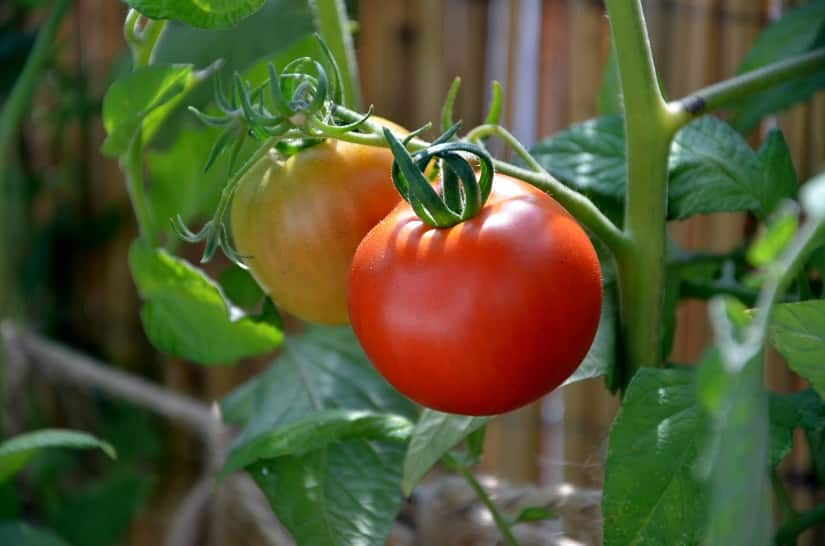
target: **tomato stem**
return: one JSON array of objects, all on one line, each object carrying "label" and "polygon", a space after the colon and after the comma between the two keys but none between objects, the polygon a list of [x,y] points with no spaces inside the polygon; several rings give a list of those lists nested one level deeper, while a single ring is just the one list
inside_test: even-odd
[{"label": "tomato stem", "polygon": [[792,79],[825,70],[825,48],[819,48],[808,53],[789,58],[740,75],[736,77],[710,86],[692,93],[686,97],[672,102],[668,106],[672,123],[680,127],[694,119],[728,104]]},{"label": "tomato stem", "polygon": [[462,462],[455,458],[452,462],[460,474],[467,482],[488,510],[489,511],[507,546],[520,546],[513,535],[509,524],[504,517],[495,506],[489,496],[466,465]]},{"label": "tomato stem", "polygon": [[[497,172],[516,177],[547,193],[554,198],[563,206],[582,224],[603,242],[616,257],[626,254],[629,249],[629,240],[587,197],[564,185],[539,165],[508,131],[497,125],[488,124],[476,128],[467,135],[467,140],[478,142],[486,136],[493,135],[501,137],[509,144],[518,146],[517,153],[526,155],[529,159],[528,164],[533,170],[523,168],[494,158],[493,163]],[[349,132],[334,137],[345,141],[374,146],[385,147],[389,146],[382,134],[382,127],[367,120],[361,127],[370,132],[360,133]],[[414,137],[407,145],[407,150],[414,151],[429,147],[431,143]],[[352,121],[360,118],[360,114],[339,106],[335,112],[345,119]]]},{"label": "tomato stem", "polygon": [[662,361],[661,332],[665,279],[665,229],[669,147],[675,130],[669,118],[668,110],[657,79],[642,7],[640,0],[607,0],[606,4],[619,66],[621,90],[624,97],[628,184],[626,196],[624,234],[630,240],[628,251],[616,257],[620,294],[622,331],[625,342],[626,370],[620,370],[620,385],[626,385],[638,367],[658,366]]}]

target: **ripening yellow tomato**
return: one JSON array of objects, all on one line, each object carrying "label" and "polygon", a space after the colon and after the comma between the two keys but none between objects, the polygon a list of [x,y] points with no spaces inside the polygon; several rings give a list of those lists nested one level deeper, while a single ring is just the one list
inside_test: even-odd
[{"label": "ripening yellow tomato", "polygon": [[[264,157],[245,174],[234,197],[231,210],[231,227],[235,247],[256,280],[272,300],[288,312],[304,320],[321,324],[343,324],[348,322],[346,298],[348,270],[355,250],[364,235],[401,201],[391,181],[392,153],[387,149],[329,139],[283,160]],[[371,118],[401,135],[408,134],[406,130],[386,120]]]}]

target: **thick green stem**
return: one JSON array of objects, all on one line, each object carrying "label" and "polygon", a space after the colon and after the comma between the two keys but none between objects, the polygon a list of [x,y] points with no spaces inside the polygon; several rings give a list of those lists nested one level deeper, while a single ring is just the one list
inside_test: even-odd
[{"label": "thick green stem", "polygon": [[725,81],[709,86],[673,103],[669,106],[674,122],[681,126],[695,118],[726,105],[789,80],[821,71],[825,71],[825,48],[820,48],[809,53],[774,63]]},{"label": "thick green stem", "polygon": [[626,198],[624,232],[630,239],[629,251],[617,257],[627,369],[621,380],[626,383],[638,367],[657,366],[662,362],[661,345],[662,308],[665,280],[665,233],[668,162],[668,155],[674,127],[658,85],[640,0],[607,0],[606,4],[617,54],[625,112],[628,186]]},{"label": "thick green stem", "polygon": [[361,107],[361,100],[357,64],[344,2],[343,0],[313,0],[310,4],[314,12],[316,26],[320,35],[331,51],[341,73],[343,92],[343,102],[346,107],[358,109]]},{"label": "thick green stem", "polygon": [[455,464],[458,471],[474,491],[478,497],[489,511],[507,546],[519,546],[513,535],[509,524],[495,506],[489,497],[470,470],[462,463],[456,461]]},{"label": "thick green stem", "polygon": [[[8,250],[15,247],[10,239],[16,227],[8,224],[15,216],[14,208],[23,206],[17,201],[17,196],[21,193],[14,178],[7,171],[8,155],[20,121],[27,112],[39,77],[47,62],[51,47],[62,20],[71,4],[70,0],[56,0],[53,10],[39,32],[37,38],[24,67],[16,81],[0,114],[0,214],[5,225],[0,233],[0,290],[0,320],[8,314],[13,312],[17,304],[10,257],[13,253]],[[0,437],[2,437],[3,407],[2,393],[3,389],[5,349],[0,340]]]},{"label": "thick green stem", "polygon": [[143,172],[143,149],[141,136],[139,132],[132,141],[126,154],[121,157],[121,167],[125,175],[127,190],[137,221],[140,236],[147,244],[154,246],[157,242],[157,228],[146,196]]}]

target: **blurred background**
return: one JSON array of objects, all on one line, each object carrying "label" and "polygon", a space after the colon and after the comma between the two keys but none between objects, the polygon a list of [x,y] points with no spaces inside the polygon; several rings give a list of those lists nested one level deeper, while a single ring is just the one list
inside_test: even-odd
[{"label": "blurred background", "polygon": [[[104,135],[100,114],[102,98],[110,82],[130,65],[122,34],[126,5],[109,0],[74,0],[62,22],[56,44],[26,117],[4,153],[2,229],[11,245],[0,250],[13,274],[0,289],[15,296],[11,313],[31,329],[102,362],[209,404],[265,366],[266,358],[229,368],[205,368],[159,355],[147,342],[140,325],[138,300],[125,257],[136,230],[119,165],[98,152]],[[504,122],[527,146],[571,124],[597,115],[597,97],[609,48],[609,29],[601,0],[351,0],[347,4],[353,19],[364,98],[379,114],[412,128],[437,119],[445,92],[455,75],[464,79],[455,114],[470,127],[482,121],[492,79],[501,81],[505,94]],[[16,492],[7,484],[0,489],[0,517],[23,512],[49,524],[75,546],[160,545],[171,517],[206,465],[204,445],[192,432],[104,394],[36,373],[12,379],[5,417],[8,432],[58,425],[93,431],[114,444],[121,456],[115,462],[58,451],[39,454]],[[568,386],[529,408],[496,419],[488,432],[483,471],[514,483],[599,485],[606,434],[618,404],[596,379]],[[782,10],[782,0],[652,0],[645,2],[655,59],[671,99],[733,74],[759,30]],[[313,23],[303,2],[271,0],[265,12],[229,31],[196,31],[173,25],[159,45],[158,58],[204,66],[222,54],[236,70],[305,37]],[[52,2],[33,0],[1,0],[0,5],[0,101],[4,100],[19,73]],[[801,180],[813,175],[825,162],[825,96],[821,93],[808,103],[765,123],[783,128]],[[752,226],[744,214],[718,214],[671,225],[672,235],[685,249],[730,250]],[[198,188],[202,150],[174,151],[162,139],[147,161],[153,180],[169,180],[214,197],[214,185]],[[692,362],[700,355],[710,334],[703,301],[682,303],[671,361]],[[797,449],[781,471],[800,511],[823,493],[817,488],[804,449]],[[769,373],[772,389],[791,392],[803,386],[775,362]],[[182,114],[169,131],[199,131],[195,122]],[[184,244],[177,251],[196,263],[202,249]],[[189,217],[204,217],[214,199],[206,196]],[[227,261],[216,260],[207,267],[216,278],[228,267]],[[284,32],[273,32],[271,22],[277,17]]]}]

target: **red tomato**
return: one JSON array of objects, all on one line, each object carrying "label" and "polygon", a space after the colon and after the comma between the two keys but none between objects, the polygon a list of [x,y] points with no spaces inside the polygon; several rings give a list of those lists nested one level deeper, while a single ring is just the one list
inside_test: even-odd
[{"label": "red tomato", "polygon": [[476,217],[450,228],[432,228],[423,223],[406,203],[401,204],[365,236],[356,251],[349,274],[348,307],[353,330],[378,371],[399,391],[422,405],[441,411],[471,415],[491,415],[514,410],[553,390],[575,371],[589,349],[599,324],[602,291],[600,268],[594,248],[582,228],[554,199],[523,182],[497,173],[490,198]]}]

